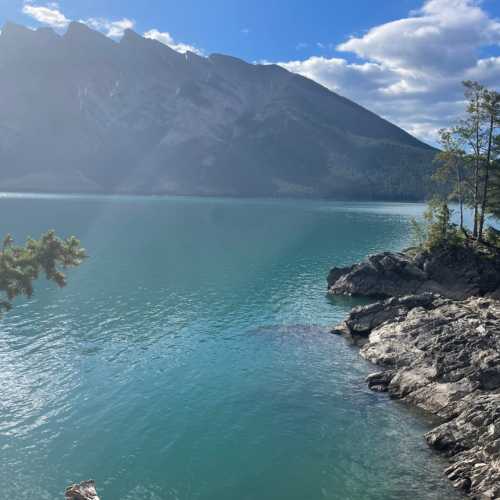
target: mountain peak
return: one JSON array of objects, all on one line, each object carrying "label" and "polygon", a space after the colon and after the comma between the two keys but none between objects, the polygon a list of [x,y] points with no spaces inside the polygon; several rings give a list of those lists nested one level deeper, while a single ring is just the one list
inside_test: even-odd
[{"label": "mountain peak", "polygon": [[141,43],[145,41],[146,39],[136,32],[134,30],[127,28],[124,32],[121,42],[137,42]]},{"label": "mountain peak", "polygon": [[36,35],[37,33],[38,37],[48,41],[55,40],[59,40],[60,38],[51,27],[41,27],[36,30]]},{"label": "mountain peak", "polygon": [[23,37],[30,36],[33,32],[33,30],[21,25],[8,21],[4,25],[1,32],[1,36],[10,38],[19,37]]},{"label": "mountain peak", "polygon": [[76,21],[72,21],[69,25],[65,36],[69,37],[74,36],[82,35],[83,34],[87,34],[90,32],[95,32],[89,26],[84,23]]},{"label": "mountain peak", "polygon": [[114,41],[102,33],[91,28],[87,25],[81,22],[71,22],[63,38],[76,50],[80,53],[93,57],[98,55],[95,51],[108,51],[117,45]]},{"label": "mountain peak", "polygon": [[60,41],[60,37],[50,28],[45,27],[34,30],[8,21],[3,27],[0,36],[0,43],[9,54],[16,54],[27,51],[32,55],[26,54],[25,58],[35,56],[35,49],[43,48],[45,50]]},{"label": "mountain peak", "polygon": [[432,170],[433,151],[400,129],[352,102],[303,77],[291,73],[277,66],[258,66],[230,56],[215,54],[205,59],[189,53],[181,54],[158,41],[147,39],[128,29],[119,43],[80,22],[72,22],[62,38],[47,30],[35,31],[9,23],[0,38],[0,59],[2,67],[0,128],[8,133],[2,139],[8,146],[0,148],[0,186],[13,186],[25,190],[54,190],[54,179],[69,179],[61,189],[94,189],[107,192],[194,194],[224,194],[248,196],[297,196],[378,199],[422,199]]},{"label": "mountain peak", "polygon": [[156,40],[147,38],[130,29],[126,29],[123,36],[118,44],[130,53],[134,52],[141,55],[141,57],[145,56],[150,57],[176,58],[181,55],[168,46]]},{"label": "mountain peak", "polygon": [[1,36],[6,38],[29,39],[34,39],[35,37],[47,39],[55,39],[59,38],[53,29],[49,27],[40,27],[36,29],[31,29],[21,25],[8,21],[4,25],[1,31]]}]

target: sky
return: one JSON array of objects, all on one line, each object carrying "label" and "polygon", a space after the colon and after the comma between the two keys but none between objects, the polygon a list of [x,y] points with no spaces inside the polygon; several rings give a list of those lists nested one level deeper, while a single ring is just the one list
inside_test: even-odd
[{"label": "sky", "polygon": [[473,79],[500,90],[500,0],[207,0],[64,0],[47,2],[36,0],[0,0],[0,25],[9,20],[31,27],[50,26],[62,34],[71,20],[81,21],[117,40],[122,36],[124,29],[130,28],[147,37],[156,39],[181,52],[188,50],[204,55],[216,52],[233,55],[254,63],[276,63],[319,82],[332,90],[353,100],[402,127],[426,142],[435,144],[438,130],[453,123],[464,110],[461,82],[465,79]]}]

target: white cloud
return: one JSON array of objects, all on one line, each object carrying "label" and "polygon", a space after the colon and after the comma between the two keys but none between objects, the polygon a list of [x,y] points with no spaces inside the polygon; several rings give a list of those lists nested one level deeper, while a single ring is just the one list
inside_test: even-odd
[{"label": "white cloud", "polygon": [[[52,2],[48,3],[43,6],[36,5],[33,0],[24,0],[22,12],[31,17],[40,23],[50,26],[56,29],[61,29],[65,28],[70,24],[71,20],[60,11],[59,6],[56,2]],[[83,23],[93,29],[103,33],[110,38],[117,39],[121,38],[127,29],[134,29],[135,25],[135,21],[127,18],[116,20],[100,17],[94,17],[86,19],[81,19],[79,22]],[[143,34],[145,38],[154,39],[164,44],[181,53],[185,53],[189,51],[199,55],[203,55],[203,51],[192,45],[175,41],[169,32],[162,32],[156,29],[152,29]]]},{"label": "white cloud", "polygon": [[64,14],[59,9],[57,4],[52,3],[46,6],[38,6],[30,3],[23,4],[22,12],[31,17],[40,23],[58,29],[66,28],[70,22],[70,19],[66,18]]},{"label": "white cloud", "polygon": [[[51,2],[44,5],[37,5],[31,0],[25,0],[22,10],[23,13],[31,17],[40,23],[56,29],[64,29],[70,24],[71,20],[64,15],[60,10],[59,5],[55,2]],[[126,29],[132,29],[136,23],[132,20],[125,18],[115,21],[104,18],[91,18],[79,21],[94,29],[102,32],[112,38],[120,38]]]},{"label": "white cloud", "polygon": [[363,58],[376,61],[396,69],[403,67],[412,70],[416,74],[429,71],[448,73],[462,71],[475,63],[478,47],[500,42],[500,22],[490,18],[475,0],[428,0],[414,16],[388,23],[374,28],[362,37],[353,38],[338,46],[339,51],[352,52]]},{"label": "white cloud", "polygon": [[174,50],[181,53],[191,52],[199,55],[203,55],[203,51],[191,45],[183,43],[176,42],[171,35],[167,32],[161,32],[156,29],[152,29],[146,32],[142,35],[146,38],[155,40],[168,46]]},{"label": "white cloud", "polygon": [[459,115],[463,108],[461,81],[465,79],[477,79],[487,85],[498,86],[500,82],[500,57],[479,58],[480,48],[500,46],[500,22],[490,16],[481,6],[479,1],[469,0],[427,0],[419,10],[411,13],[405,18],[374,27],[362,36],[351,38],[337,47],[340,52],[351,52],[360,59],[359,63],[348,62],[344,57],[331,58],[317,57],[280,63],[283,67],[308,77],[354,100],[403,127],[410,132],[427,141],[434,141],[436,130],[447,125]]},{"label": "white cloud", "polygon": [[104,18],[89,18],[89,19],[79,21],[86,24],[93,29],[100,31],[104,33],[109,37],[114,39],[122,37],[126,29],[133,29],[135,25],[135,21],[125,18],[120,20],[114,21]]},{"label": "white cloud", "polygon": [[[287,61],[279,64],[291,71],[304,75],[365,106],[425,140],[434,141],[436,130],[447,125],[459,115],[463,108],[463,96],[460,82],[464,79],[476,79],[489,86],[498,86],[500,82],[500,54],[482,58],[479,51],[486,47],[500,47],[500,21],[491,17],[483,7],[481,0],[426,0],[420,9],[409,13],[407,17],[373,27],[363,35],[350,38],[336,47],[339,52],[350,53],[359,59],[352,63],[341,54],[336,57],[313,57],[303,60]],[[40,23],[59,29],[66,28],[70,21],[61,11],[57,3],[47,3],[43,7],[31,1],[25,1],[22,12]],[[134,21],[126,18],[114,21],[104,18],[91,18],[81,21],[113,38],[120,38],[126,29],[134,27]],[[189,51],[202,55],[202,51],[194,46],[176,41],[169,32],[152,29],[145,32],[144,36],[162,43],[181,53]],[[333,45],[325,43],[298,43],[297,50],[309,48],[332,49]]]}]

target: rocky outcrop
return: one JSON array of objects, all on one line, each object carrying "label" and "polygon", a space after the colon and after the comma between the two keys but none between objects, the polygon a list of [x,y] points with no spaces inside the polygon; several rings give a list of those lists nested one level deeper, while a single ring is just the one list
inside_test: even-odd
[{"label": "rocky outcrop", "polygon": [[411,294],[436,293],[448,298],[463,299],[472,296],[492,295],[500,299],[500,256],[470,247],[447,247],[418,253],[412,256],[405,253],[387,252],[369,256],[365,261],[346,268],[332,268],[327,279],[329,293],[336,295],[357,295],[369,297],[384,298]]},{"label": "rocky outcrop", "polygon": [[452,463],[446,470],[447,475],[457,488],[470,492],[480,498],[493,499],[500,498],[500,394],[496,392],[477,396],[472,398],[465,398],[458,406],[459,415],[450,421],[443,424],[426,434],[426,440],[433,447],[446,453],[452,457]]},{"label": "rocky outcrop", "polygon": [[371,255],[365,261],[346,268],[333,268],[327,278],[329,294],[361,295],[371,297],[388,297],[416,293],[428,279],[427,274],[415,265],[412,258],[402,253],[386,252],[379,254]]},{"label": "rocky outcrop", "polygon": [[443,423],[426,434],[425,438],[430,446],[448,455],[452,463],[445,473],[454,485],[477,499],[489,499],[500,498],[500,302],[493,299],[472,297],[462,302],[427,293],[390,299],[365,306],[354,308],[345,321],[333,330],[362,344],[361,355],[366,359],[382,367],[382,371],[370,375],[367,380],[369,387],[377,391],[387,391],[390,395],[420,408],[441,418]]},{"label": "rocky outcrop", "polygon": [[66,500],[99,500],[96,490],[95,486],[95,482],[92,480],[88,480],[80,483],[71,485],[67,488],[66,487],[65,496]]}]

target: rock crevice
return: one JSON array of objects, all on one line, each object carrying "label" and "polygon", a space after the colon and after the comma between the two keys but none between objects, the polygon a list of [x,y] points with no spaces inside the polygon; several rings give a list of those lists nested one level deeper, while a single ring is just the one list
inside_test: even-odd
[{"label": "rock crevice", "polygon": [[473,297],[460,301],[444,298],[436,294],[427,293],[394,298],[354,308],[344,322],[332,331],[346,336],[361,346],[361,356],[380,366],[382,371],[369,375],[367,382],[371,389],[384,392],[441,418],[443,423],[426,434],[425,439],[430,446],[450,457],[451,465],[445,472],[454,485],[477,499],[489,499],[500,498],[500,302],[489,298]]}]

